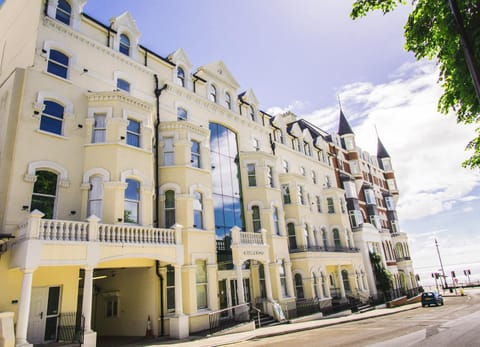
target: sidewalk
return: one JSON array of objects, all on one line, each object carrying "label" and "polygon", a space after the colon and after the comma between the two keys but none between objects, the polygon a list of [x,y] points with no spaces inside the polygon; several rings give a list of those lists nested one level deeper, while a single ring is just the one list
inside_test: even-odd
[{"label": "sidewalk", "polygon": [[252,331],[218,336],[198,337],[191,337],[191,340],[186,342],[177,340],[159,341],[144,341],[144,344],[135,344],[135,346],[151,346],[172,345],[180,347],[205,347],[222,346],[248,340],[255,338],[261,338],[286,334],[344,323],[362,320],[377,317],[389,315],[404,311],[416,309],[422,306],[418,303],[414,303],[394,308],[380,308],[362,313],[355,313],[340,317],[324,318],[312,321],[296,323],[290,323],[257,329]]}]

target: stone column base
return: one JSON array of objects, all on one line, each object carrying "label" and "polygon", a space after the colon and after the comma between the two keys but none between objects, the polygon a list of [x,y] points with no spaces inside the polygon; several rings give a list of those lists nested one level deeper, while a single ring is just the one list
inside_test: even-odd
[{"label": "stone column base", "polygon": [[181,314],[174,317],[169,318],[170,332],[170,336],[171,338],[182,339],[187,338],[189,335],[189,319],[187,315]]},{"label": "stone column base", "polygon": [[5,312],[0,314],[0,346],[7,347],[15,347],[15,341],[14,326],[13,322],[14,312]]},{"label": "stone column base", "polygon": [[93,331],[89,331],[91,332],[85,332],[84,335],[82,347],[96,347],[97,333]]}]

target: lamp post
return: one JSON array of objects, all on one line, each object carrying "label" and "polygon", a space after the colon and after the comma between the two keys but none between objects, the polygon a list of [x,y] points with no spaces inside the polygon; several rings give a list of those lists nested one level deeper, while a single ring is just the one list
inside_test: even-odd
[{"label": "lamp post", "polygon": [[447,285],[446,278],[442,261],[440,253],[437,239],[435,239],[435,244],[441,267],[442,275],[444,281],[444,285],[442,282],[442,286],[444,290],[448,287]]}]

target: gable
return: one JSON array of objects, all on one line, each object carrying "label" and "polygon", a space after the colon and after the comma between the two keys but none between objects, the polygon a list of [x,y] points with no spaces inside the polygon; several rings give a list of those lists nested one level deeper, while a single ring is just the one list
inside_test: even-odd
[{"label": "gable", "polygon": [[208,77],[212,78],[216,80],[224,83],[236,91],[240,86],[231,73],[223,62],[220,60],[215,62],[205,65],[199,68],[197,73],[202,77],[206,76],[208,81]]},{"label": "gable", "polygon": [[187,70],[191,70],[192,66],[192,65],[183,48],[178,48],[175,52],[171,53],[168,57],[169,60],[177,65],[181,65],[187,69]]}]

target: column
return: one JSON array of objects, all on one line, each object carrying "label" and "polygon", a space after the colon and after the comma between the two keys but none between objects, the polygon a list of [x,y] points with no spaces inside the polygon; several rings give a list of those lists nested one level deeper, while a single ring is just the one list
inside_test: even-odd
[{"label": "column", "polygon": [[19,346],[26,345],[30,345],[27,341],[27,332],[29,316],[30,308],[33,274],[33,270],[29,269],[23,269],[23,278],[18,311],[18,315],[16,327],[16,345]]},{"label": "column", "polygon": [[322,279],[321,272],[320,275],[317,279],[318,283],[320,298],[321,299],[323,299],[325,297],[325,293],[324,292]]},{"label": "column", "polygon": [[266,289],[266,293],[267,301],[269,301],[269,302],[273,300],[272,295],[272,287],[270,273],[270,268],[268,264],[266,263],[263,265],[264,267],[265,285]]},{"label": "column", "polygon": [[237,288],[238,304],[244,304],[245,302],[244,295],[243,280],[242,267],[242,263],[238,263],[239,264],[236,264],[237,284]]},{"label": "column", "polygon": [[82,313],[85,319],[85,324],[84,328],[86,333],[92,332],[91,327],[92,306],[93,282],[93,268],[84,268],[84,281],[83,296],[82,309]]},{"label": "column", "polygon": [[175,314],[178,315],[182,315],[183,313],[183,304],[182,277],[182,270],[180,265],[174,265],[174,270],[175,298]]},{"label": "column", "polygon": [[343,278],[341,272],[341,267],[339,264],[337,267],[337,274],[339,281],[340,294],[342,299],[346,297],[345,290],[343,282]]},{"label": "column", "polygon": [[290,297],[294,296],[293,278],[292,275],[291,262],[287,261],[284,262],[285,268],[285,272],[287,285],[288,295]]}]

